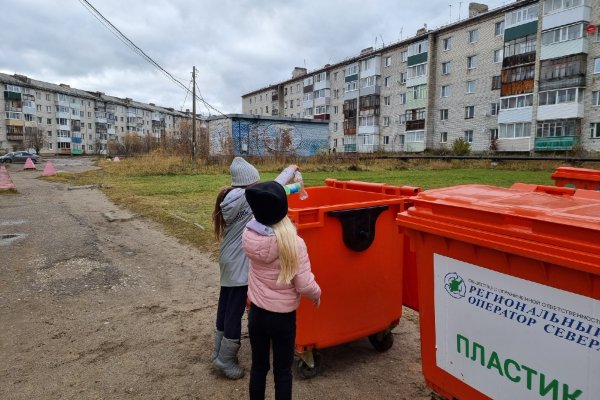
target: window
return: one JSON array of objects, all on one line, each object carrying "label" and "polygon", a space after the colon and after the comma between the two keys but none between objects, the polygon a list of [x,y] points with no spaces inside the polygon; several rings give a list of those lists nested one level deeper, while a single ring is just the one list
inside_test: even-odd
[{"label": "window", "polygon": [[441,86],[441,97],[449,97],[450,93],[450,85],[445,85]]},{"label": "window", "polygon": [[50,101],[51,99],[50,94],[46,94],[45,97],[46,101]]},{"label": "window", "polygon": [[335,122],[333,124],[333,131],[336,132],[337,132],[338,128],[338,124],[339,123]]},{"label": "window", "polygon": [[52,111],[52,110],[51,106],[46,106],[46,109],[47,113],[51,113]]},{"label": "window", "polygon": [[50,131],[47,131],[47,135],[48,137],[52,137],[52,131],[48,130]]},{"label": "window", "polygon": [[441,132],[440,135],[440,143],[447,143],[447,132]]},{"label": "window", "polygon": [[508,139],[526,137],[530,136],[531,127],[531,123],[527,122],[520,123],[499,124],[498,137],[500,139]]},{"label": "window", "polygon": [[391,65],[391,56],[387,56],[386,58],[385,56],[385,66],[388,67]]},{"label": "window", "polygon": [[598,91],[593,91],[592,94],[592,105],[596,106],[600,106],[600,92]]},{"label": "window", "polygon": [[47,119],[47,123],[45,124],[50,125],[52,124],[52,119],[48,118]]},{"label": "window", "polygon": [[401,105],[407,104],[406,103],[406,93],[400,93],[399,96],[399,101]]},{"label": "window", "polygon": [[398,124],[400,125],[404,125],[406,122],[406,118],[405,114],[400,114],[398,117]]},{"label": "window", "polygon": [[42,117],[37,117],[37,122],[41,124],[42,123],[43,119]]},{"label": "window", "polygon": [[390,143],[390,136],[383,136],[383,144],[385,145],[389,145]]},{"label": "window", "polygon": [[412,94],[411,98],[415,100],[422,99],[426,99],[427,97],[427,85],[418,85],[420,86],[415,86],[411,88],[408,90],[412,89],[412,90],[408,92]]},{"label": "window", "polygon": [[536,42],[537,38],[535,34],[532,34],[527,36],[518,38],[504,43],[504,57],[510,57],[515,55],[524,54],[530,53],[536,51]]},{"label": "window", "polygon": [[356,63],[345,67],[344,71],[346,77],[358,74],[358,63]]},{"label": "window", "polygon": [[339,106],[334,106],[333,109],[333,114],[336,115],[338,114]]},{"label": "window", "polygon": [[[525,23],[532,20],[537,20],[538,16],[538,11],[539,7],[537,3],[529,7],[522,8],[506,14],[505,17],[505,29],[513,26]],[[560,3],[560,0],[554,0]]]},{"label": "window", "polygon": [[374,143],[374,135],[363,135],[362,138],[362,144],[365,145],[373,145]]},{"label": "window", "polygon": [[447,75],[450,74],[451,70],[451,62],[449,61],[447,62],[443,62],[442,65],[442,73],[443,75]]},{"label": "window", "polygon": [[470,56],[468,57],[467,58],[467,69],[473,69],[477,67],[477,60],[476,56]]},{"label": "window", "polygon": [[352,80],[354,81],[346,82],[345,84],[344,91],[345,93],[357,90],[358,88],[358,81],[356,80]]},{"label": "window", "polygon": [[498,138],[498,129],[496,128],[491,128],[490,131],[490,139],[493,140],[497,140]]},{"label": "window", "polygon": [[470,119],[474,118],[474,106],[466,106],[465,109],[465,119]]},{"label": "window", "polygon": [[594,74],[600,73],[600,58],[595,58],[594,61]]},{"label": "window", "polygon": [[267,113],[268,115],[269,111],[268,106],[265,106],[265,113]]},{"label": "window", "polygon": [[423,40],[418,42],[410,44],[408,48],[408,57],[420,54],[425,53],[428,51],[428,40]]},{"label": "window", "polygon": [[405,72],[401,72],[400,75],[399,83],[401,84],[405,84],[406,83],[407,73]]},{"label": "window", "polygon": [[494,116],[497,115],[500,108],[500,103],[496,102],[492,103],[491,102],[490,115]]},{"label": "window", "polygon": [[424,131],[413,131],[411,132],[406,132],[405,135],[406,142],[417,142],[421,143],[425,141],[425,138]]},{"label": "window", "polygon": [[549,105],[565,103],[573,102],[577,101],[581,103],[583,98],[584,89],[580,88],[571,88],[567,89],[562,89],[550,91],[540,92],[538,96],[538,105]]},{"label": "window", "polygon": [[387,126],[386,127],[390,125],[390,120],[389,116],[384,116],[383,119],[383,126]]},{"label": "window", "polygon": [[388,76],[384,78],[384,86],[386,87],[390,87],[391,85],[392,80],[391,76]]},{"label": "window", "polygon": [[472,81],[467,81],[467,84],[466,82],[467,87],[466,89],[467,93],[475,93],[475,92],[477,88],[477,81],[475,80],[470,80]]},{"label": "window", "polygon": [[499,50],[494,50],[493,62],[496,63],[501,63],[503,59],[503,49],[497,49]]},{"label": "window", "polygon": [[478,41],[479,39],[479,30],[477,29],[472,30],[468,31],[468,42],[470,43],[474,43]]},{"label": "window", "polygon": [[542,33],[542,45],[549,45],[562,42],[579,39],[584,36],[584,23],[578,23],[576,24],[562,27],[555,29]]},{"label": "window", "polygon": [[334,147],[337,147],[338,145],[338,139],[336,139],[338,138],[334,139],[333,144]]},{"label": "window", "polygon": [[473,130],[465,130],[464,133],[464,138],[465,142],[470,143],[474,142],[473,141]]},{"label": "window", "polygon": [[449,38],[445,38],[442,40],[443,50],[446,51],[451,50],[452,46],[452,37],[447,37]]},{"label": "window", "polygon": [[53,148],[53,143],[47,143],[47,146],[48,150],[52,150]]},{"label": "window", "polygon": [[493,76],[492,79],[492,90],[496,90],[501,89],[501,75],[497,75],[499,76]]},{"label": "window", "polygon": [[584,2],[581,0],[563,0],[565,1],[557,0],[545,0],[543,10],[545,15],[550,13],[556,11],[577,6],[579,6]]},{"label": "window", "polygon": [[338,76],[338,72],[334,72],[333,77],[335,82],[336,80],[337,82]]},{"label": "window", "polygon": [[505,23],[503,19],[502,21],[496,22],[495,25],[495,36],[502,36],[504,33],[504,25]]},{"label": "window", "polygon": [[408,78],[413,78],[417,77],[424,76],[427,74],[427,65],[428,64],[425,63],[409,67],[408,70]]},{"label": "window", "polygon": [[408,54],[408,52],[407,51],[403,51],[400,53],[401,61],[402,63],[407,62]]},{"label": "window", "polygon": [[449,110],[447,109],[440,109],[440,120],[448,120],[449,112]]},{"label": "window", "polygon": [[527,107],[531,107],[533,100],[533,94],[527,94],[525,95],[521,95],[509,97],[501,98],[500,109],[511,109]]},{"label": "window", "polygon": [[600,123],[591,123],[590,126],[590,138],[594,138],[595,139],[600,138]]},{"label": "window", "polygon": [[385,105],[389,106],[391,103],[390,96],[384,96],[384,105]]}]

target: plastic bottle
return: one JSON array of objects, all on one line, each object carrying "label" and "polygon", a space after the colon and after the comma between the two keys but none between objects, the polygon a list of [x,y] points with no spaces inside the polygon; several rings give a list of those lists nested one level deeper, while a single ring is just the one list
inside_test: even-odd
[{"label": "plastic bottle", "polygon": [[299,186],[299,196],[300,200],[305,200],[308,198],[308,194],[305,189],[301,173],[297,170],[294,175],[294,182],[298,184]]}]

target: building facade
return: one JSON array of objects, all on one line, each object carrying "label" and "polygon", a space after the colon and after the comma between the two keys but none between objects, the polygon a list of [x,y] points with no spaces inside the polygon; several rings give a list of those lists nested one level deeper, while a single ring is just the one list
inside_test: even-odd
[{"label": "building facade", "polygon": [[109,140],[118,140],[127,134],[135,134],[141,136],[149,136],[154,140],[159,141],[167,134],[177,132],[181,121],[192,117],[188,114],[150,104],[140,103],[128,98],[122,99],[106,95],[100,92],[90,92],[73,88],[64,84],[57,85],[32,79],[22,75],[9,75],[0,73],[0,84],[3,90],[3,95],[0,99],[0,107],[6,114],[0,120],[0,151],[5,152],[23,149],[31,145],[29,138],[33,129],[43,137],[42,154],[106,154]]},{"label": "building facade", "polygon": [[600,152],[600,38],[596,24],[600,19],[600,5],[597,0],[520,0],[492,10],[483,4],[469,3],[469,18],[432,30],[421,28],[414,37],[376,49],[368,48],[342,62],[308,72],[305,68],[295,68],[291,79],[242,95],[242,111],[247,114],[292,117],[329,121],[329,151],[366,153],[375,151],[414,152],[449,149],[457,138],[465,139],[474,151],[531,152],[549,152],[579,150]]},{"label": "building facade", "polygon": [[214,156],[224,155],[245,156],[275,156],[281,154],[303,156],[312,156],[328,151],[328,123],[317,119],[311,120],[300,118],[264,116],[256,116],[236,114],[210,117],[202,122],[207,126],[209,155]]}]

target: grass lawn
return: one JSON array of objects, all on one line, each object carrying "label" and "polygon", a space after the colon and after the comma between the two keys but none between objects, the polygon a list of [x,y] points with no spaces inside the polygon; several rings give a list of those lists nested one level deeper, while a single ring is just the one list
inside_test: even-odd
[{"label": "grass lawn", "polygon": [[[73,184],[98,184],[111,200],[141,216],[149,218],[163,225],[170,234],[214,254],[218,245],[212,237],[211,215],[218,189],[231,183],[227,165],[206,166],[194,165],[179,158],[152,158],[130,159],[117,163],[99,161],[102,169],[81,174],[62,174],[48,179],[54,181],[63,181]],[[418,165],[386,161],[361,165],[310,163],[301,166],[306,186],[321,186],[326,178],[386,183],[392,185],[420,186],[423,190],[463,184],[485,184],[507,187],[516,182],[552,185],[551,174],[558,165],[547,163],[524,169],[523,165],[506,164],[492,168],[488,162],[429,162]],[[262,180],[273,179],[284,165],[258,165]]]}]

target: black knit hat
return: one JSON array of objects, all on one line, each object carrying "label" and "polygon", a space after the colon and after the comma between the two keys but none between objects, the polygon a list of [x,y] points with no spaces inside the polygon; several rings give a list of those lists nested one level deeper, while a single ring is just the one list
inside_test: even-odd
[{"label": "black knit hat", "polygon": [[253,212],[255,219],[259,222],[265,225],[273,225],[280,221],[287,215],[288,209],[287,195],[283,186],[275,181],[270,181],[253,185],[245,189],[245,196]]}]

